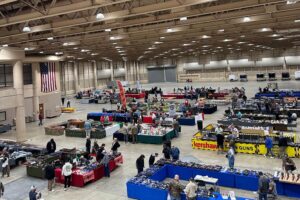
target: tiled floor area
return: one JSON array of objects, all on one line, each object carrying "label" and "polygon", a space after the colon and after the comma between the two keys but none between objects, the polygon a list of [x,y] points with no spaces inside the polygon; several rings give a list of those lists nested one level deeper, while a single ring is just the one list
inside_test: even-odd
[{"label": "tiled floor area", "polygon": [[[124,164],[111,174],[111,178],[104,178],[83,188],[72,188],[64,192],[62,185],[57,185],[54,192],[48,192],[45,188],[42,191],[45,200],[61,200],[65,199],[80,200],[93,200],[97,199],[112,200],[119,200],[127,199],[126,188],[125,182],[136,174],[135,163],[136,158],[142,153],[146,155],[146,161],[150,154],[156,152],[161,156],[162,146],[158,145],[138,144],[126,144],[122,143],[120,150],[124,156],[125,160]],[[209,151],[193,150],[191,147],[191,139],[193,134],[197,131],[196,127],[191,127],[183,126],[181,137],[172,140],[172,143],[180,148],[182,157],[192,157],[197,159],[204,163],[224,165],[227,165],[227,161],[224,155],[219,155],[215,152]],[[272,171],[281,169],[281,160],[277,159],[270,159],[260,156],[241,154],[237,154],[236,159],[236,168],[247,168],[268,171]],[[78,110],[72,114],[63,114],[59,117],[45,120],[45,125],[51,124],[73,118],[86,119],[86,113],[94,111],[101,111],[103,107],[110,108],[110,104],[105,105],[95,104],[83,105],[74,100],[71,104]],[[19,179],[26,177],[26,168],[22,166],[11,170],[11,177],[2,179],[3,183],[11,189],[5,195],[5,199],[19,200],[27,199],[28,193],[17,198],[10,193],[14,192],[11,188],[21,188]],[[267,83],[263,82],[259,83],[255,82],[242,83],[238,82],[233,83],[225,82],[217,82],[213,83],[200,83],[192,84],[194,88],[205,86],[210,86],[214,88],[220,87],[220,89],[245,86],[249,99],[256,93],[258,86],[265,87]],[[48,140],[52,137],[45,135],[43,127],[39,127],[36,123],[27,124],[27,131],[28,143],[31,143],[45,146]],[[85,144],[85,139],[75,138],[68,138],[64,136],[53,136],[57,144],[57,150],[64,147],[71,148],[75,147],[84,149]],[[205,120],[205,124],[214,123],[223,116],[225,107],[219,106],[217,112],[212,115],[206,115]],[[300,82],[291,81],[289,82],[279,82],[279,88],[289,88],[300,89]],[[160,87],[165,91],[172,91],[174,87],[174,83],[155,84]],[[251,192],[235,190],[239,195],[250,197],[256,196]],[[1,138],[10,139],[14,139],[14,131],[0,135]],[[112,136],[100,140],[100,143],[106,143],[107,146],[111,146]],[[143,88],[147,89],[155,86],[154,85],[143,85]],[[300,159],[295,159],[296,165],[300,168]],[[176,87],[182,87],[186,84],[177,84]],[[299,127],[296,129],[300,135]],[[29,192],[28,184],[26,184],[27,190]],[[30,182],[32,179],[25,179]],[[284,197],[281,199],[289,199]]]}]

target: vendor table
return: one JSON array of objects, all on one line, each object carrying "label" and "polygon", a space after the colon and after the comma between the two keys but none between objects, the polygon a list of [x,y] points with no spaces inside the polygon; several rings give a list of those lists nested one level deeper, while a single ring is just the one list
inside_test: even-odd
[{"label": "vendor table", "polygon": [[179,124],[181,125],[194,126],[195,124],[195,118],[194,117],[188,118],[187,118],[182,117],[178,119]]},{"label": "vendor table", "polygon": [[261,93],[257,93],[255,96],[256,100],[257,99],[264,97],[280,98],[289,97],[296,97],[300,98],[300,91],[278,91],[280,92],[275,92]]},{"label": "vendor table", "polygon": [[114,121],[119,122],[131,122],[131,118],[129,113],[104,113],[98,112],[100,113],[88,113],[87,115],[87,119],[93,119],[95,121],[100,121],[100,118],[103,116],[112,116]]},{"label": "vendor table", "polygon": [[162,98],[171,98],[169,97],[179,99],[184,99],[184,94],[170,93],[166,93],[168,94],[164,94],[163,93]]},{"label": "vendor table", "polygon": [[[102,165],[97,168],[83,174],[72,173],[71,181],[71,185],[77,187],[85,187],[83,186],[90,182],[96,181],[104,177],[104,166]],[[117,168],[118,166],[118,164],[123,163],[123,156],[121,155],[110,161],[109,164],[109,168],[111,172]],[[56,182],[60,183],[64,183],[64,178],[61,174],[62,169],[60,168],[56,168],[55,171]]]},{"label": "vendor table", "polygon": [[140,93],[136,94],[132,93],[126,93],[125,95],[126,99],[128,96],[130,98],[141,99],[145,97],[145,93]]},{"label": "vendor table", "polygon": [[154,144],[162,144],[164,141],[169,140],[175,137],[176,137],[175,132],[173,129],[172,131],[171,131],[166,134],[161,136],[151,135],[138,134],[137,136],[137,140],[139,143]]},{"label": "vendor table", "polygon": [[[86,138],[86,133],[84,129],[66,129],[65,134],[68,137],[75,137]],[[98,129],[98,128],[96,129],[92,129],[90,137],[93,139],[101,139],[106,137],[106,130],[102,129]]]},{"label": "vendor table", "polygon": [[119,130],[121,126],[120,125],[119,123],[115,124],[113,126],[109,126],[105,128],[106,134],[107,136],[111,136],[112,135]]}]

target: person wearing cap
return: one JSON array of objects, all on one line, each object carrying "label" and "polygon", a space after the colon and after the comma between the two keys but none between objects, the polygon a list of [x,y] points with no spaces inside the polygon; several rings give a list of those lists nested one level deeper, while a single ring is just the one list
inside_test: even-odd
[{"label": "person wearing cap", "polygon": [[269,181],[268,177],[261,172],[259,172],[258,189],[258,195],[259,195],[258,199],[261,200],[268,200],[267,196],[269,191]]},{"label": "person wearing cap", "polygon": [[187,200],[196,200],[197,196],[197,192],[196,194],[197,189],[197,185],[195,183],[193,178],[192,177],[189,181],[189,183],[187,184],[185,189],[184,190],[186,194]]},{"label": "person wearing cap", "polygon": [[181,192],[182,192],[184,188],[183,187],[180,183],[179,179],[179,175],[176,174],[174,177],[174,179],[170,182],[168,190],[169,191],[169,195],[171,200],[180,200],[181,198]]},{"label": "person wearing cap", "polygon": [[144,161],[145,157],[143,154],[141,155],[140,156],[136,161],[136,166],[138,173],[138,174],[143,171],[144,167]]},{"label": "person wearing cap", "polygon": [[31,188],[29,194],[29,200],[36,200],[41,199],[41,193],[37,193],[36,188],[35,186],[31,186]]}]

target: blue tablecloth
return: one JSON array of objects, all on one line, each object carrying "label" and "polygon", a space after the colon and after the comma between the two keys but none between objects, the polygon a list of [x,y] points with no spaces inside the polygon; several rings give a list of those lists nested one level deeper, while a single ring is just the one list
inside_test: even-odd
[{"label": "blue tablecloth", "polygon": [[194,126],[195,124],[195,118],[184,118],[182,117],[178,119],[179,124],[181,125]]},{"label": "blue tablecloth", "polygon": [[278,92],[274,92],[262,93],[257,93],[255,96],[256,100],[257,99],[264,97],[270,97],[274,98],[276,97],[280,98],[287,97],[296,97],[300,98],[300,91],[282,91]]},{"label": "blue tablecloth", "polygon": [[253,191],[257,191],[258,189],[258,177],[249,176],[239,175],[235,174],[235,187],[239,189],[241,189]]},{"label": "blue tablecloth", "polygon": [[114,119],[114,121],[119,122],[130,122],[131,120],[130,114],[128,113],[109,113],[95,112],[91,112],[93,113],[88,113],[87,115],[87,119],[92,119],[96,121],[100,121],[100,118],[103,116],[112,116]]}]

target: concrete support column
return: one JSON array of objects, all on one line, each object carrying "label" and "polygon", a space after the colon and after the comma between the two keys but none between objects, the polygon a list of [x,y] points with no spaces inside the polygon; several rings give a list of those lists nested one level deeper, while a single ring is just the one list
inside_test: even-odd
[{"label": "concrete support column", "polygon": [[284,70],[288,69],[287,68],[286,63],[286,59],[284,55],[283,69]]},{"label": "concrete support column", "polygon": [[39,90],[39,88],[40,90],[38,81],[40,81],[38,70],[39,66],[39,63],[33,63],[32,66],[32,70],[33,86],[33,111],[35,118],[35,120],[38,120],[39,110],[39,95],[38,97]]},{"label": "concrete support column", "polygon": [[137,79],[139,82],[140,80],[140,72],[139,63],[137,60],[136,65]]},{"label": "concrete support column", "polygon": [[113,81],[114,80],[114,76],[113,63],[114,62],[110,61],[110,65],[111,77],[111,81]]},{"label": "concrete support column", "polygon": [[26,139],[26,131],[25,118],[24,99],[23,79],[23,63],[20,61],[18,61],[14,63],[13,70],[13,78],[14,88],[16,92],[16,139],[18,142],[25,141]]},{"label": "concrete support column", "polygon": [[94,85],[96,89],[98,86],[97,70],[97,63],[95,62],[93,62],[93,67],[94,81]]},{"label": "concrete support column", "polygon": [[75,89],[75,93],[79,92],[78,77],[78,67],[79,63],[74,63],[74,79]]},{"label": "concrete support column", "polygon": [[124,61],[125,77],[125,81],[128,81],[129,82],[128,78],[127,67],[127,61]]}]

